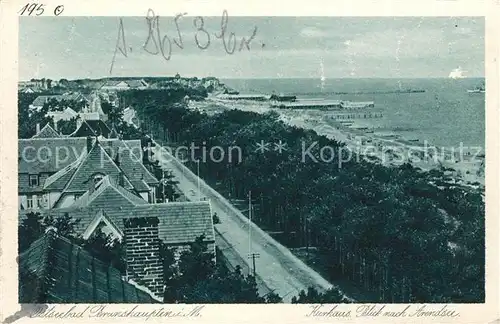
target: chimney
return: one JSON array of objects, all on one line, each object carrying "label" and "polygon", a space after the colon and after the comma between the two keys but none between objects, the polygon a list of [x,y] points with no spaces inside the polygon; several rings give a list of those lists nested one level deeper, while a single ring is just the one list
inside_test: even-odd
[{"label": "chimney", "polygon": [[163,297],[164,286],[163,275],[163,268],[160,256],[159,223],[158,217],[138,217],[136,218],[123,219],[124,225],[124,237],[126,256],[127,277],[146,287],[159,297]]},{"label": "chimney", "polygon": [[57,133],[58,129],[58,122],[54,121],[54,129]]},{"label": "chimney", "polygon": [[118,182],[119,186],[124,187],[125,183],[124,185],[125,179],[124,174],[125,173],[121,172],[119,174]]},{"label": "chimney", "polygon": [[40,123],[37,123],[36,126],[36,134],[39,134],[40,132]]},{"label": "chimney", "polygon": [[115,162],[118,167],[120,166],[120,147],[118,147],[117,153],[115,158]]},{"label": "chimney", "polygon": [[87,136],[86,142],[87,152],[88,154],[92,148],[92,138],[91,136]]}]

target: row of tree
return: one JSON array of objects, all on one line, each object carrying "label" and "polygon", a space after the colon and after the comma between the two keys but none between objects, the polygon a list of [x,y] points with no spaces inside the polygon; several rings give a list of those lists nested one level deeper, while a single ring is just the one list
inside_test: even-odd
[{"label": "row of tree", "polygon": [[[345,144],[318,135],[312,131],[289,126],[280,121],[276,113],[260,114],[233,110],[214,115],[208,115],[187,109],[182,102],[185,92],[144,91],[126,93],[149,132],[172,147],[176,145],[214,147],[223,147],[227,153],[231,147],[238,147],[242,153],[241,161],[226,154],[222,162],[203,158],[202,150],[195,151],[194,160],[200,159],[200,174],[208,182],[229,198],[246,199],[250,190],[260,211],[252,218],[258,225],[273,233],[277,233],[277,238],[290,247],[315,247],[316,254],[315,264],[329,279],[348,282],[365,292],[365,297],[375,302],[484,302],[484,221],[485,213],[482,192],[441,182],[439,187],[434,184],[445,177],[442,169],[426,173],[407,164],[400,167],[387,167],[355,158],[347,159],[348,151],[342,148]],[[325,161],[320,159],[324,147],[335,153]],[[263,141],[269,144],[264,151],[256,150],[255,144]],[[286,142],[286,149],[279,151],[272,143]],[[186,164],[196,171],[195,160]],[[305,147],[314,158],[304,156]]]},{"label": "row of tree", "polygon": [[[36,132],[37,123],[42,127],[48,123],[59,132],[64,135],[68,135],[75,131],[77,126],[77,122],[80,117],[79,115],[68,120],[58,120],[56,126],[53,118],[47,115],[51,111],[61,111],[69,107],[77,112],[81,112],[85,105],[84,101],[66,100],[60,100],[52,99],[46,102],[40,110],[30,109],[30,104],[41,94],[19,93],[18,96],[18,138],[31,138]],[[131,139],[137,139],[143,136],[143,132],[132,125],[127,124],[123,119],[123,112],[121,108],[114,106],[103,98],[101,101],[101,108],[108,118],[107,123],[110,127],[114,128],[121,137],[126,140]]]},{"label": "row of tree", "polygon": [[64,135],[70,134],[76,130],[77,125],[77,121],[80,117],[78,115],[68,120],[59,120],[56,125],[52,117],[47,115],[48,112],[53,111],[61,111],[68,107],[70,107],[76,111],[81,111],[85,104],[82,102],[71,100],[63,100],[59,101],[54,99],[47,101],[40,110],[33,109],[29,108],[32,103],[40,94],[20,93],[18,95],[18,138],[30,138],[36,134],[36,129],[37,125],[44,126],[49,123],[54,128]]},{"label": "row of tree", "polygon": [[36,125],[38,124],[42,126],[42,127],[49,122],[53,124],[53,120],[51,117],[47,117],[47,113],[49,108],[44,106],[40,111],[31,111],[30,106],[33,101],[38,97],[38,94],[22,93],[18,93],[18,138],[30,138],[36,134]]}]

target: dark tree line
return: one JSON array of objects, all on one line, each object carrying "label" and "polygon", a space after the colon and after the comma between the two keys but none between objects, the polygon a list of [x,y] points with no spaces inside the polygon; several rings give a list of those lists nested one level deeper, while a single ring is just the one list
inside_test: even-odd
[{"label": "dark tree line", "polygon": [[57,130],[64,135],[68,135],[72,133],[77,129],[78,121],[80,118],[79,114],[78,116],[74,117],[69,120],[59,120],[57,123]]},{"label": "dark tree line", "polygon": [[80,117],[78,116],[66,121],[60,119],[55,126],[53,118],[47,116],[47,113],[51,111],[62,111],[68,107],[71,108],[77,112],[81,112],[85,105],[84,101],[66,100],[60,100],[52,99],[45,103],[40,110],[31,109],[29,107],[36,98],[41,95],[49,95],[54,93],[36,93],[32,94],[28,93],[18,93],[18,138],[30,138],[36,134],[36,127],[38,123],[42,127],[49,123],[54,128],[66,135],[70,134],[76,130],[77,121]]},{"label": "dark tree line", "polygon": [[40,94],[20,93],[18,95],[18,138],[30,138],[36,134],[36,127],[39,123],[41,127],[50,122],[53,126],[53,119],[50,117],[46,117],[47,112],[49,111],[49,107],[45,106],[39,111],[32,111],[29,107],[31,104]]},{"label": "dark tree line", "polygon": [[48,111],[63,111],[67,108],[71,108],[72,109],[76,112],[82,112],[83,110],[87,105],[87,104],[84,99],[80,100],[71,100],[63,99],[59,100],[54,98],[50,98],[44,105],[44,110],[46,107]]},{"label": "dark tree line", "polygon": [[[408,164],[398,167],[388,167],[353,158],[339,166],[338,152],[348,153],[338,149],[345,144],[318,135],[314,132],[289,126],[280,121],[276,113],[260,114],[233,110],[211,116],[188,110],[182,102],[183,92],[142,91],[130,93],[132,105],[148,127],[147,132],[171,145],[202,145],[209,149],[214,146],[228,147],[237,146],[242,150],[243,161],[225,159],[221,162],[207,161],[200,164],[200,175],[226,197],[244,200],[250,190],[259,210],[252,219],[261,227],[276,234],[277,239],[290,247],[316,247],[316,267],[331,280],[348,281],[372,296],[374,302],[484,302],[484,221],[485,213],[482,192],[441,182],[445,177],[443,170],[424,172]],[[303,150],[315,144],[310,153],[319,159],[321,147],[329,146],[337,154],[327,162],[316,162],[308,157],[304,161]],[[262,141],[272,144],[265,153],[256,152],[255,144]],[[286,143],[286,150],[279,152],[271,146],[281,140]],[[192,161],[186,164],[196,172],[197,165]],[[202,157],[199,150],[194,160]]]}]

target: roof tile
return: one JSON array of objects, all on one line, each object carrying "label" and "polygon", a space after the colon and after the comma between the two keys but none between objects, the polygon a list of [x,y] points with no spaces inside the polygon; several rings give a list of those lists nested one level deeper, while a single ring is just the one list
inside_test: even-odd
[{"label": "roof tile", "polygon": [[[118,207],[110,204],[96,207],[92,206],[80,208],[68,208],[44,210],[39,210],[43,217],[49,215],[53,217],[63,216],[66,213],[75,219],[80,219],[78,231],[83,232],[99,212],[104,212],[122,231],[124,228],[124,220],[131,218],[142,217],[158,217],[159,221],[159,237],[167,244],[173,244],[177,245],[188,244],[194,241],[198,236],[205,235],[205,241],[215,241],[213,222],[210,203],[207,201],[200,202],[176,202],[157,204],[145,204],[133,206]],[[20,210],[20,217],[24,218],[28,211]]]},{"label": "roof tile", "polygon": [[58,133],[47,123],[40,131],[39,133],[34,135],[32,138],[61,138],[62,136]]},{"label": "roof tile", "polygon": [[[158,302],[158,297],[154,298],[143,289],[139,289],[136,285],[123,280],[121,272],[106,263],[97,259],[88,252],[68,240],[52,232],[48,232],[35,242],[24,252],[19,255],[20,288],[20,303],[71,303],[80,302],[93,303],[97,302],[132,303],[143,302],[154,303]],[[43,284],[46,278],[52,279],[53,284],[48,286]],[[41,291],[33,293],[34,285],[39,287]],[[51,262],[45,262],[50,258]]]}]

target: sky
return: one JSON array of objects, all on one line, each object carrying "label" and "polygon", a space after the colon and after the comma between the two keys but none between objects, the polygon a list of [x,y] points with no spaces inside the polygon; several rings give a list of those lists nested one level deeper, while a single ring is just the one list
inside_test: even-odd
[{"label": "sky", "polygon": [[[175,44],[174,39],[180,43],[174,17],[159,17],[159,29],[153,24],[151,29],[145,17],[123,17],[123,34],[120,34],[120,17],[21,17],[19,31],[19,80],[44,77],[54,79],[98,78],[113,76],[172,76],[178,73],[185,77],[252,78],[338,78],[426,78],[447,77],[451,70],[460,66],[471,77],[484,77],[484,18],[474,17],[228,17],[224,39],[215,37],[221,34],[221,17],[203,17],[203,25],[210,38],[210,44],[207,43],[207,33],[196,30],[202,21],[191,16],[183,16],[177,20],[182,40],[181,48]],[[172,45],[170,60],[165,59],[160,53],[154,55],[156,47],[153,40],[164,45],[164,54],[168,57],[169,39]],[[251,41],[248,50],[245,46],[239,51],[242,38],[249,39],[256,27],[255,37]],[[236,48],[233,54],[228,54],[224,47],[223,39],[230,51],[236,39]],[[158,42],[158,31],[163,42]],[[116,51],[117,43],[121,50]],[[200,46],[196,43],[197,36]]]}]

